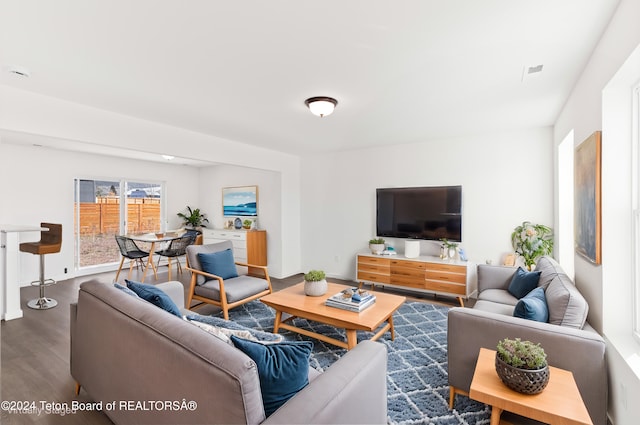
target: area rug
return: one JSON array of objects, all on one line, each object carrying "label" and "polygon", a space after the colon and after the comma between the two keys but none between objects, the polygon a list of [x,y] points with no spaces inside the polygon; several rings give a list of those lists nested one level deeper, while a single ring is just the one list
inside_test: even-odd
[{"label": "area rug", "polygon": [[[481,425],[490,423],[490,409],[485,405],[461,396],[457,396],[454,410],[449,410],[448,405],[449,390],[447,372],[447,315],[449,307],[419,302],[406,302],[394,315],[395,340],[391,341],[389,333],[377,340],[386,345],[388,350],[387,390],[388,394],[388,423],[393,424]],[[253,301],[230,311],[230,319],[245,326],[266,331],[273,331],[274,310],[259,301]],[[288,340],[308,340],[314,342],[314,349],[310,360],[311,366],[319,370],[325,369],[347,352],[344,349],[282,329],[281,334]],[[344,332],[333,327],[297,318],[294,322],[295,326],[304,328],[336,338],[344,340]],[[358,331],[358,340],[368,339],[371,335]]]}]

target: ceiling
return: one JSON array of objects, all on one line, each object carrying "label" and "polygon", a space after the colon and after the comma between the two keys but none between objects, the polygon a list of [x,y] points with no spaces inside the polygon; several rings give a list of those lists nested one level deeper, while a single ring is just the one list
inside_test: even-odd
[{"label": "ceiling", "polygon": [[[553,124],[616,7],[619,0],[481,0],[368,0],[282,1],[152,0],[1,0],[0,5],[0,84],[278,151],[302,155],[394,144],[401,144]],[[333,115],[322,118],[310,114],[303,101],[312,96],[333,96],[339,103]],[[27,79],[5,71],[10,66],[25,67],[31,74]],[[543,64],[542,72],[527,75],[526,69]]]}]

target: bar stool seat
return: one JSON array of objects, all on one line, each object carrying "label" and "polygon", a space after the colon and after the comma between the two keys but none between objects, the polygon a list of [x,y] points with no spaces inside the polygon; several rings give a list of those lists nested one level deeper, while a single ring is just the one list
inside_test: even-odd
[{"label": "bar stool seat", "polygon": [[27,303],[28,307],[41,310],[53,308],[57,305],[57,300],[45,297],[45,287],[57,283],[52,279],[45,279],[45,264],[44,255],[56,253],[60,252],[62,240],[62,224],[41,223],[41,227],[49,229],[41,231],[41,237],[40,241],[34,242],[29,242],[21,243],[19,247],[20,251],[29,253],[40,256],[40,272],[39,279],[30,283],[34,286],[39,286],[39,298],[31,300]]}]

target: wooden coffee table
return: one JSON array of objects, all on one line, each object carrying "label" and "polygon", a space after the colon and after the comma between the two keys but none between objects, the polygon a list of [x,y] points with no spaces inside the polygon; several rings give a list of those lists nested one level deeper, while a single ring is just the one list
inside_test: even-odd
[{"label": "wooden coffee table", "polygon": [[[352,287],[329,282],[327,293],[320,297],[307,296],[304,292],[304,282],[262,297],[261,301],[276,310],[273,333],[277,333],[281,328],[295,332],[350,350],[357,345],[357,330],[373,332],[379,330],[371,339],[376,340],[389,330],[392,338],[394,340],[393,313],[405,302],[405,297],[390,294],[376,293],[376,303],[359,313],[348,311],[325,305],[325,300],[335,294]],[[291,321],[297,317],[345,329],[346,333],[346,342],[291,325]],[[291,316],[283,320],[283,312]]]},{"label": "wooden coffee table", "polygon": [[528,418],[551,424],[574,425],[593,425],[582,399],[571,372],[550,366],[550,379],[548,385],[541,393],[534,395],[521,394],[508,388],[498,376],[495,370],[495,351],[481,348],[478,360],[469,393],[470,398],[492,406],[491,425],[499,425],[502,411],[506,410]]}]

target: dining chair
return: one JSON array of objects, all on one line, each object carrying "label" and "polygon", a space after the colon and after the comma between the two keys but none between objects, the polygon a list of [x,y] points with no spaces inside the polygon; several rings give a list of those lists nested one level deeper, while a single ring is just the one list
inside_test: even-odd
[{"label": "dining chair", "polygon": [[186,233],[185,235],[179,238],[171,240],[166,248],[165,248],[154,253],[159,255],[157,267],[158,269],[160,266],[161,257],[166,257],[168,261],[169,275],[171,275],[171,259],[176,258],[178,272],[182,274],[181,262],[180,264],[179,257],[186,255],[186,247],[195,243],[196,238],[196,234],[192,233]]},{"label": "dining chair", "polygon": [[[119,248],[122,257],[115,280],[117,281],[125,260],[128,259],[130,264],[129,269],[128,277],[130,279],[134,263],[144,268],[144,264],[143,259],[149,257],[149,252],[140,249],[134,241],[126,236],[116,235],[115,238]],[[151,263],[155,276],[157,280],[157,270],[152,261]]]},{"label": "dining chair", "polygon": [[[217,243],[201,245],[191,245],[186,248],[187,256],[187,268],[192,274],[185,307],[189,309],[193,300],[199,301],[216,306],[222,309],[224,319],[229,320],[229,309],[259,298],[272,292],[272,286],[267,267],[234,261],[231,240]],[[252,271],[260,272],[263,276],[238,275],[236,266],[251,267]]]}]

